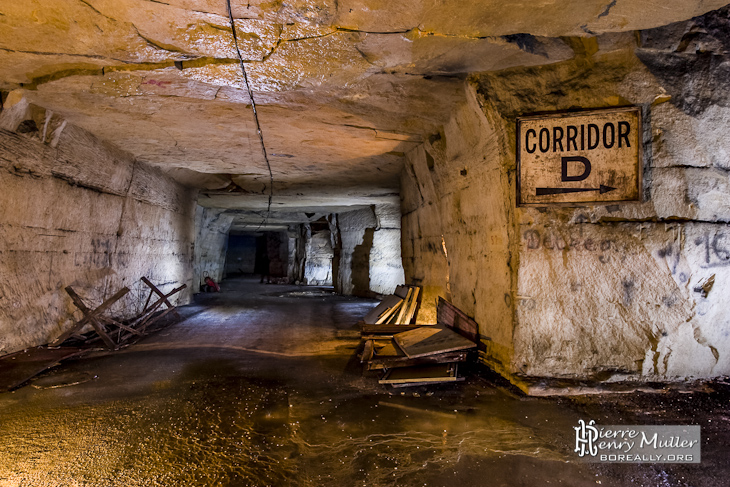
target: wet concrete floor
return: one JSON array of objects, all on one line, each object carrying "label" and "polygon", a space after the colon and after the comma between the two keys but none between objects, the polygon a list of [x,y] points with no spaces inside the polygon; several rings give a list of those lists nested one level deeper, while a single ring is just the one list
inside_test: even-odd
[{"label": "wet concrete floor", "polygon": [[[241,278],[224,282],[220,294],[198,295],[195,304],[181,308],[186,319],[120,352],[94,354],[53,369],[16,392],[0,394],[0,486],[510,486],[563,485],[730,486],[730,387],[719,380],[702,392],[635,393],[561,398],[532,398],[521,396],[497,379],[478,373],[457,384],[400,389],[378,385],[376,376],[364,375],[355,354],[360,341],[356,323],[376,301],[334,295],[318,288],[258,284],[256,280]],[[631,465],[581,463],[573,452],[578,419],[593,419],[600,424],[700,424],[702,428],[702,463],[695,465],[657,464]]]}]

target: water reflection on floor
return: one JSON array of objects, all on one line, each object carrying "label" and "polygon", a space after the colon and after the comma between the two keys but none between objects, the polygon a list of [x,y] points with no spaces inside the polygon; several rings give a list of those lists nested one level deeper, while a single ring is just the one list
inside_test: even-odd
[{"label": "water reflection on floor", "polygon": [[336,296],[320,300],[270,293],[271,288],[239,280],[224,287],[225,294],[203,297],[202,302],[185,310],[190,318],[123,352],[82,359],[51,371],[15,393],[0,394],[0,486],[291,486],[406,486],[621,485],[613,474],[576,461],[572,453],[573,428],[580,414],[560,400],[524,398],[475,376],[460,384],[400,390],[379,386],[374,378],[364,375],[354,353],[359,341],[352,325],[373,302]]},{"label": "water reflection on floor", "polygon": [[[460,476],[461,485],[483,485],[482,475],[466,476],[466,471],[480,471],[497,465],[490,485],[508,485],[513,471],[536,464],[556,464],[555,469],[565,469],[564,457],[554,439],[512,418],[516,411],[505,408],[505,397],[496,396],[466,401],[446,391],[400,395],[386,392],[362,395],[353,390],[327,390],[272,380],[227,375],[232,371],[220,362],[213,364],[219,373],[208,375],[195,370],[181,370],[181,379],[153,382],[135,394],[106,390],[96,391],[103,376],[94,384],[41,390],[25,389],[14,394],[15,404],[3,400],[0,479],[8,485],[52,485],[446,485],[450,476]],[[124,370],[126,364],[115,357],[93,367],[107,366]],[[300,370],[307,364],[291,363],[292,370]]]}]

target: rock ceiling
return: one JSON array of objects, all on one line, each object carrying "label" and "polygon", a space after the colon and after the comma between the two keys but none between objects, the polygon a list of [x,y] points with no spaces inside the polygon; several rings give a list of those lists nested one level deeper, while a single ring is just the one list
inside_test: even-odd
[{"label": "rock ceiling", "polygon": [[[436,130],[463,96],[463,80],[468,73],[550,63],[572,58],[573,52],[561,38],[646,29],[690,18],[723,6],[727,0],[497,0],[475,1],[441,0],[334,0],[250,1],[232,0],[232,10],[242,53],[252,85],[275,182],[275,203],[282,207],[366,204],[396,194],[403,154]],[[261,151],[231,32],[224,0],[6,0],[0,4],[0,89],[23,89],[30,101],[56,111],[74,123],[134,154],[139,159],[162,168],[187,184],[203,188],[200,204],[232,208],[263,208],[269,176]]]}]

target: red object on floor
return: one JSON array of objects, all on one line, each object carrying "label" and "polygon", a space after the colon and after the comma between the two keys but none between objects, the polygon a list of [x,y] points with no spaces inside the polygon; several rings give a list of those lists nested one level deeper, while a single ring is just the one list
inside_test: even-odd
[{"label": "red object on floor", "polygon": [[218,284],[209,277],[205,277],[205,281],[208,286],[210,286],[210,288],[216,292],[220,292],[220,288]]}]

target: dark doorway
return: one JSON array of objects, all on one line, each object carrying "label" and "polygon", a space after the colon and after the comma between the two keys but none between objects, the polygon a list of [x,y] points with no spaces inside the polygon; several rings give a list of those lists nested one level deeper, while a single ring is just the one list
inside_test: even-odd
[{"label": "dark doorway", "polygon": [[247,274],[253,274],[255,267],[255,260],[257,245],[257,239],[254,235],[248,234],[230,234],[228,240],[228,250],[226,255],[225,272],[225,277],[232,277]]},{"label": "dark doorway", "polygon": [[260,232],[233,233],[229,234],[225,268],[225,277],[231,277],[255,274],[264,276],[264,280],[268,282],[272,278],[282,278],[287,276],[288,258],[288,238],[285,232],[266,231]]}]

